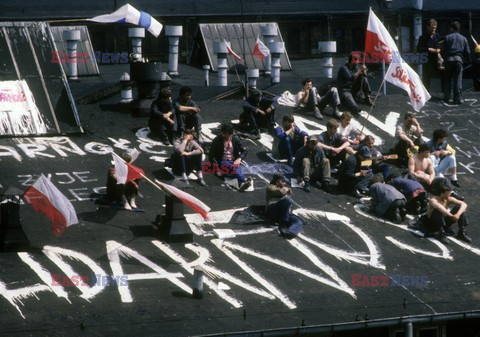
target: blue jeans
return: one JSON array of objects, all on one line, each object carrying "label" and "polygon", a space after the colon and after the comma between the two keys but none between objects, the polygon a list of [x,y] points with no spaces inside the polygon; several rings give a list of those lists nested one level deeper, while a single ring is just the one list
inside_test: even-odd
[{"label": "blue jeans", "polygon": [[453,155],[447,156],[440,160],[434,156],[433,155],[429,157],[434,165],[435,173],[436,177],[437,176],[446,172],[450,170],[455,167],[456,167],[456,159],[455,155]]},{"label": "blue jeans", "polygon": [[184,173],[187,175],[191,173],[194,169],[198,172],[202,172],[202,154],[190,156],[182,156],[176,152],[172,156],[172,170],[176,175],[180,175]]},{"label": "blue jeans", "polygon": [[462,73],[463,75],[462,63],[457,61],[446,61],[445,64],[446,79],[445,88],[445,93],[444,100],[448,101],[450,98],[452,86],[453,81],[453,98],[454,102],[460,101],[462,97]]},{"label": "blue jeans", "polygon": [[292,199],[289,197],[284,197],[275,203],[267,206],[265,212],[267,217],[272,221],[279,223],[279,229],[282,234],[288,234],[297,235],[301,230],[303,226],[303,221],[298,217],[290,212],[290,208],[292,204]]},{"label": "blue jeans", "polygon": [[289,136],[284,139],[279,140],[279,146],[280,158],[284,159],[288,159],[290,162],[293,158],[294,153],[295,154],[298,149],[304,145],[303,137],[296,140],[292,140]]},{"label": "blue jeans", "polygon": [[229,169],[229,173],[227,175],[227,177],[233,177],[237,179],[239,183],[240,184],[241,184],[245,181],[245,177],[242,172],[240,166],[237,167],[232,164],[235,162],[231,161],[221,161],[220,166],[220,167],[224,167],[224,165],[228,166]]}]

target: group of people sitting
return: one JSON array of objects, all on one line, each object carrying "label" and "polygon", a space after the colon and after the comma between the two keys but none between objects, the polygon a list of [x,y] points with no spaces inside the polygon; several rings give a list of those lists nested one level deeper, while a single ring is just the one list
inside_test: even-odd
[{"label": "group of people sitting", "polygon": [[[301,220],[291,214],[291,189],[286,186],[288,180],[296,179],[305,192],[311,192],[311,187],[317,187],[329,192],[333,191],[332,174],[338,181],[338,191],[359,198],[371,196],[373,210],[378,215],[396,222],[403,221],[407,212],[417,214],[427,213],[429,229],[440,232],[440,238],[449,233],[450,223],[459,223],[458,239],[471,242],[465,231],[466,222],[465,213],[466,205],[462,198],[454,191],[453,186],[460,188],[456,173],[455,151],[447,142],[448,133],[443,129],[434,130],[432,139],[426,142],[423,138],[423,130],[413,114],[407,112],[403,122],[397,128],[398,142],[391,152],[398,155],[398,165],[407,169],[399,175],[392,174],[392,167],[385,161],[389,158],[376,147],[374,137],[363,133],[363,129],[353,119],[353,114],[361,111],[354,99],[360,92],[365,104],[372,105],[365,67],[358,69],[351,57],[339,71],[337,80],[338,88],[332,87],[321,97],[309,78],[302,82],[303,87],[296,97],[297,107],[294,111],[299,113],[312,111],[317,118],[324,119],[322,114],[327,105],[333,106],[332,117],[326,124],[326,130],[317,136],[310,136],[296,125],[292,114],[284,115],[280,126],[275,125],[275,100],[265,96],[259,91],[252,91],[243,104],[243,112],[240,116],[240,123],[249,127],[250,133],[258,137],[263,127],[274,136],[272,155],[278,159],[284,159],[294,172],[290,179],[280,175],[275,175],[267,191],[266,215],[283,227],[286,236],[295,236],[301,227]],[[157,100],[153,101],[149,123],[151,132],[150,137],[175,146],[169,161],[173,172],[188,184],[188,175],[194,172],[201,186],[206,186],[203,171],[235,179],[239,190],[243,191],[252,186],[253,180],[242,173],[242,162],[246,159],[248,151],[242,140],[230,124],[222,124],[218,135],[213,140],[209,148],[207,162],[203,161],[205,149],[202,145],[200,109],[192,99],[192,89],[183,86],[176,101],[172,103],[170,90],[162,89]],[[337,109],[341,102],[349,110],[342,113]],[[459,208],[451,212],[447,209],[448,204],[455,204]],[[109,172],[110,185],[115,173]],[[451,175],[450,180],[444,179],[445,172]]]},{"label": "group of people sitting", "polygon": [[[324,120],[323,114],[329,104],[332,108],[330,115],[333,117],[340,118],[342,114],[339,110],[339,105],[343,104],[347,110],[354,114],[358,113],[363,110],[357,104],[358,99],[368,106],[372,106],[373,103],[370,97],[371,91],[365,65],[359,68],[352,55],[350,55],[347,63],[340,68],[337,77],[337,87],[333,86],[327,88],[320,93],[318,89],[314,86],[312,80],[307,78],[302,81],[302,88],[291,100],[290,105],[294,106],[297,113],[307,113],[311,112],[317,119]],[[260,128],[267,129],[270,133],[274,133],[276,100],[263,94],[257,90],[253,90],[243,104],[243,112],[240,116],[240,125],[244,126],[247,132],[251,134],[255,140],[260,137]]]}]

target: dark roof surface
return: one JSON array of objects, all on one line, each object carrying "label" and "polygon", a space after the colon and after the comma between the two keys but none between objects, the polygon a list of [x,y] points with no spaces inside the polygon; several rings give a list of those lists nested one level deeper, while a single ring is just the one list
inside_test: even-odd
[{"label": "dark roof surface", "polygon": [[[108,151],[136,147],[141,153],[135,164],[145,170],[147,176],[172,184],[171,178],[163,169],[163,162],[173,149],[144,138],[148,117],[134,118],[117,107],[118,95],[94,104],[82,104],[78,107],[85,134],[75,137],[1,139],[0,185],[26,189],[40,173],[49,175],[58,188],[73,202],[81,224],[69,227],[61,237],[55,238],[50,231],[50,222],[27,205],[20,206],[23,227],[32,245],[28,254],[0,253],[0,282],[1,334],[74,335],[145,335],[180,336],[316,325],[370,319],[473,310],[479,310],[478,266],[480,259],[479,197],[478,190],[478,120],[480,95],[466,91],[467,102],[459,107],[447,106],[433,98],[418,116],[427,137],[438,127],[446,127],[450,133],[449,141],[456,150],[462,193],[469,205],[471,246],[451,238],[449,246],[416,236],[403,225],[387,223],[355,210],[356,198],[313,188],[311,193],[294,189],[295,210],[306,222],[301,238],[289,241],[279,237],[277,229],[265,223],[245,225],[228,221],[233,209],[264,204],[266,183],[271,177],[270,173],[257,174],[259,169],[270,170],[272,162],[265,157],[265,143],[247,140],[249,165],[260,165],[248,175],[254,179],[255,191],[243,193],[226,190],[220,178],[206,174],[207,188],[192,182],[188,192],[199,198],[212,208],[212,214],[223,219],[214,224],[207,224],[189,217],[194,233],[194,245],[163,244],[151,225],[158,215],[164,214],[164,196],[155,187],[142,180],[137,203],[144,212],[131,212],[98,206],[89,199],[103,192],[111,157]],[[236,119],[241,111],[242,100],[207,101],[227,88],[203,87],[203,70],[179,64],[180,77],[174,78],[172,89],[174,98],[181,85],[193,86],[193,99],[201,106],[205,135],[221,122]],[[93,273],[84,263],[95,264],[110,276],[121,265],[128,278],[128,285],[110,286],[90,298],[74,286],[50,286],[49,273],[65,275],[58,258],[64,259],[77,273],[91,277]],[[405,111],[410,111],[407,95],[389,86],[387,96],[380,97],[369,121],[359,115],[355,118],[385,142],[385,151],[393,145],[392,121],[400,121]],[[318,87],[326,81],[319,78],[319,60],[292,61],[293,71],[283,72],[280,85],[270,86],[268,77],[259,79],[258,88],[278,95],[287,90],[296,93],[303,77],[310,77]],[[116,82],[127,65],[100,66],[101,76],[84,78],[70,85],[76,98]],[[352,274],[370,276],[400,276],[428,278],[427,286],[395,286],[389,277],[387,286],[353,286]],[[211,268],[205,276],[203,299],[193,299],[189,293],[193,280],[187,265],[181,261],[205,264]],[[308,115],[296,115],[296,122],[314,135],[325,129],[327,119],[319,121]],[[222,242],[215,240],[212,229],[233,229],[237,235]],[[115,262],[115,241],[123,248],[119,263]],[[277,121],[292,109],[280,106]],[[377,72],[371,87],[378,88],[381,79]],[[335,70],[343,63],[343,59],[335,59]],[[464,89],[471,88],[470,80],[464,79]],[[229,74],[229,82],[235,81],[235,75]],[[66,256],[80,253],[74,259]]]}]

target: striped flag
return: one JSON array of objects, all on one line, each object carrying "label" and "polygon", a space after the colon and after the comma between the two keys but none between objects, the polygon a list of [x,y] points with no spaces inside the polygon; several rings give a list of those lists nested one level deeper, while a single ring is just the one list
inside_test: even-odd
[{"label": "striped flag", "polygon": [[257,37],[256,43],[253,52],[253,56],[257,57],[258,59],[263,60],[268,57],[269,54],[270,56],[270,51],[262,41]]},{"label": "striped flag", "polygon": [[115,168],[115,173],[117,177],[117,184],[124,184],[129,181],[140,179],[145,175],[143,170],[131,164],[126,162],[114,154],[112,154]]},{"label": "striped flag", "polygon": [[52,222],[51,231],[57,238],[64,232],[67,227],[78,223],[78,221],[74,207],[68,199],[57,189],[53,183],[42,174],[32,186],[27,189],[22,198],[28,203],[31,204],[35,211],[45,214]]},{"label": "striped flag", "polygon": [[370,8],[368,21],[366,33],[365,46],[365,52],[372,56],[389,63],[393,60],[393,54],[398,54],[398,48],[393,39],[381,21],[380,21],[371,8]]},{"label": "striped flag", "polygon": [[225,40],[224,41],[227,47],[228,53],[233,56],[233,57],[239,61],[242,61],[243,60],[242,57],[241,57],[233,51],[230,45],[230,43]]},{"label": "striped flag", "polygon": [[208,212],[211,210],[208,206],[198,199],[191,195],[175,187],[161,182],[157,180],[155,181],[161,186],[168,196],[172,196],[172,195],[176,197],[193,210],[201,215],[204,219],[208,219]]},{"label": "striped flag", "polygon": [[158,37],[163,27],[161,23],[156,20],[149,14],[143,11],[139,11],[128,3],[114,12],[110,14],[102,15],[94,17],[88,20],[90,21],[104,23],[128,23],[140,26],[146,29],[156,37]]}]

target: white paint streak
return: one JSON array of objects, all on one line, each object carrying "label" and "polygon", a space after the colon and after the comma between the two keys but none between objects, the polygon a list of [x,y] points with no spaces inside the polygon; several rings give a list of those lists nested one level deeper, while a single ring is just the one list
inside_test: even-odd
[{"label": "white paint streak", "polygon": [[[337,214],[336,213],[302,209],[295,212],[298,216],[300,214],[306,218],[315,219],[316,216],[325,217],[331,221],[331,219],[338,220],[349,228],[359,236],[366,245],[369,251],[369,254],[360,253],[355,251],[353,252],[349,252],[345,250],[338,249],[319,242],[302,234],[298,237],[314,245],[328,253],[334,256],[339,260],[343,259],[365,265],[369,265],[373,267],[385,270],[386,266],[380,263],[380,254],[379,250],[371,238],[359,228],[353,225],[348,217]],[[363,259],[358,257],[361,256],[369,257],[369,259]]]},{"label": "white paint streak", "polygon": [[[282,293],[274,284],[270,282],[243,261],[233,254],[228,248],[235,249],[245,253],[290,269],[300,269],[273,257],[261,254],[247,248],[234,244],[216,239],[210,241],[215,245],[228,257],[265,288],[270,292],[290,309],[294,309],[297,307],[295,303],[289,299],[287,295]],[[305,272],[312,274],[306,271]]]},{"label": "white paint streak", "polygon": [[369,117],[367,112],[361,110],[360,115],[366,119],[368,115],[368,121],[381,129],[390,135],[390,136],[395,137],[396,125],[400,114],[396,112],[391,112],[387,115],[385,119],[385,123],[382,122],[375,117],[370,114]]},{"label": "white paint streak", "polygon": [[357,298],[354,291],[345,283],[331,267],[323,263],[307,246],[303,244],[297,239],[289,240],[289,243],[303,254],[317,267],[323,271],[335,281],[335,283],[323,277],[319,277],[321,282],[334,288],[345,292],[349,294],[354,298]]},{"label": "white paint streak", "polygon": [[419,249],[407,244],[405,244],[395,239],[390,236],[386,236],[385,238],[401,249],[407,250],[414,254],[417,253],[437,258],[442,258],[448,260],[453,260],[453,258],[450,254],[449,250],[441,243],[435,240],[429,238],[429,241],[436,245],[440,248],[442,252],[440,253],[436,253]]},{"label": "white paint streak", "polygon": [[[177,278],[183,277],[182,273],[170,273],[147,258],[135,251],[113,240],[106,241],[107,252],[114,278],[118,276],[119,277],[126,276],[128,280],[157,279],[161,279],[165,278],[178,287],[188,293],[192,294],[192,288],[188,286]],[[151,269],[155,271],[155,273],[143,274],[124,274],[123,268],[120,261],[120,255],[125,258],[134,258]],[[130,284],[123,286],[119,286],[117,287],[123,303],[134,302],[129,289]]]},{"label": "white paint streak", "polygon": [[[400,248],[407,250],[413,253],[419,253],[428,256],[450,260],[454,260],[453,259],[447,247],[437,240],[430,238],[426,238],[435,245],[439,247],[442,252],[441,254],[417,248],[414,247],[408,244],[403,243],[397,240],[390,237],[385,237],[390,241]],[[423,238],[424,234],[417,230],[411,229],[404,225],[399,225],[381,218],[377,217],[365,212],[362,208],[365,206],[357,204],[354,208],[356,212],[366,217],[395,227],[412,233]]]},{"label": "white paint streak", "polygon": [[[218,296],[232,305],[236,308],[242,307],[243,305],[241,301],[229,295],[216,283],[211,280],[209,276],[210,272],[210,268],[204,264],[200,264],[205,271],[204,280],[205,285],[215,292]],[[174,251],[167,245],[159,241],[151,241],[155,245],[166,254],[176,262],[180,264],[189,274],[193,275],[193,271],[192,264],[187,262],[184,258]],[[200,255],[204,255],[203,249],[209,254],[208,250],[202,247],[188,247]]]},{"label": "white paint streak", "polygon": [[20,313],[21,317],[25,319],[25,317],[21,311],[19,307],[17,301],[23,306],[22,300],[26,299],[32,296],[37,298],[36,293],[43,291],[51,291],[51,289],[47,286],[39,284],[36,284],[32,286],[11,290],[6,288],[6,284],[0,281],[0,296],[2,296]]},{"label": "white paint streak", "polygon": [[[81,279],[80,275],[74,272],[73,268],[60,257],[64,256],[76,261],[82,262],[92,270],[94,274],[106,275],[106,272],[96,263],[92,259],[86,255],[75,251],[63,248],[51,246],[44,246],[43,253],[53,262],[72,280],[75,275],[79,279]],[[104,285],[92,287],[88,285],[82,285],[80,286],[76,286],[82,293],[81,297],[88,301],[90,299],[94,297],[105,289]]]},{"label": "white paint streak", "polygon": [[475,254],[480,256],[480,249],[464,242],[455,238],[456,237],[449,236],[448,239],[453,242],[467,250],[468,250]]},{"label": "white paint streak", "polygon": [[40,278],[51,290],[53,292],[60,298],[65,298],[71,305],[71,303],[68,297],[68,294],[61,285],[53,286],[53,281],[52,274],[41,266],[39,263],[34,260],[30,254],[22,252],[19,252],[18,254],[22,261],[30,267]]}]

